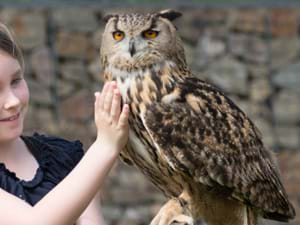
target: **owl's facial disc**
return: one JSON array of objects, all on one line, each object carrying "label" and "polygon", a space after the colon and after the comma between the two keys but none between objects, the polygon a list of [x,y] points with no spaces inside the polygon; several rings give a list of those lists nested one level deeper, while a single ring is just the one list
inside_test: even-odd
[{"label": "owl's facial disc", "polygon": [[178,38],[174,25],[170,21],[175,18],[168,18],[171,14],[166,15],[164,14],[149,14],[145,15],[135,14],[123,14],[110,17],[106,25],[102,40],[101,55],[103,62],[110,66],[124,70],[131,71],[162,65],[167,60],[172,61],[177,60],[178,56],[184,56],[181,46],[180,38]]}]

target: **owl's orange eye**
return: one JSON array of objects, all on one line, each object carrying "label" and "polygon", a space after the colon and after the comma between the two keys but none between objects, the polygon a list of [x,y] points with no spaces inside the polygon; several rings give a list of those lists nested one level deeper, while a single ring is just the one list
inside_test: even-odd
[{"label": "owl's orange eye", "polygon": [[150,30],[146,30],[148,31],[144,31],[142,34],[144,38],[149,39],[153,39],[157,37],[158,33],[158,31]]},{"label": "owl's orange eye", "polygon": [[117,31],[113,32],[113,38],[117,41],[121,41],[125,36],[124,32],[120,31]]}]

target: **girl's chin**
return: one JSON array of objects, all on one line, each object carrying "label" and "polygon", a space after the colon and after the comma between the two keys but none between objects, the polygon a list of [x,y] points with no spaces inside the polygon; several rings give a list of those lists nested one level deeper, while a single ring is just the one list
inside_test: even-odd
[{"label": "girl's chin", "polygon": [[21,127],[17,129],[13,129],[5,131],[6,132],[0,131],[0,142],[3,142],[12,141],[18,138],[22,135],[23,131],[23,127]]}]

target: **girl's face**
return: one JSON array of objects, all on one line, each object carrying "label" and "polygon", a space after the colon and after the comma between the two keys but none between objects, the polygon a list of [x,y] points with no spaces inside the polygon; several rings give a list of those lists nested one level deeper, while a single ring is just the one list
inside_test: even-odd
[{"label": "girl's face", "polygon": [[29,93],[27,85],[23,77],[23,73],[19,62],[14,58],[5,52],[0,49],[0,143],[9,141],[13,140],[17,138],[22,134],[23,130],[23,123],[25,115],[27,110],[29,99]]}]

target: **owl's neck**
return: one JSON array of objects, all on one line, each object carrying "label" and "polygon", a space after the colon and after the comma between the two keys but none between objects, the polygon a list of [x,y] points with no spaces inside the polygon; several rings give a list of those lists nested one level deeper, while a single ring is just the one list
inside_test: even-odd
[{"label": "owl's neck", "polygon": [[156,100],[167,94],[174,89],[176,82],[181,79],[184,73],[180,72],[180,68],[178,68],[176,64],[171,61],[165,61],[165,62],[153,65],[148,67],[130,71],[126,69],[123,70],[114,66],[107,66],[104,70],[104,75],[106,80],[116,80],[121,93],[123,98],[127,102],[131,102],[135,98],[143,98],[143,101],[151,101]]}]

